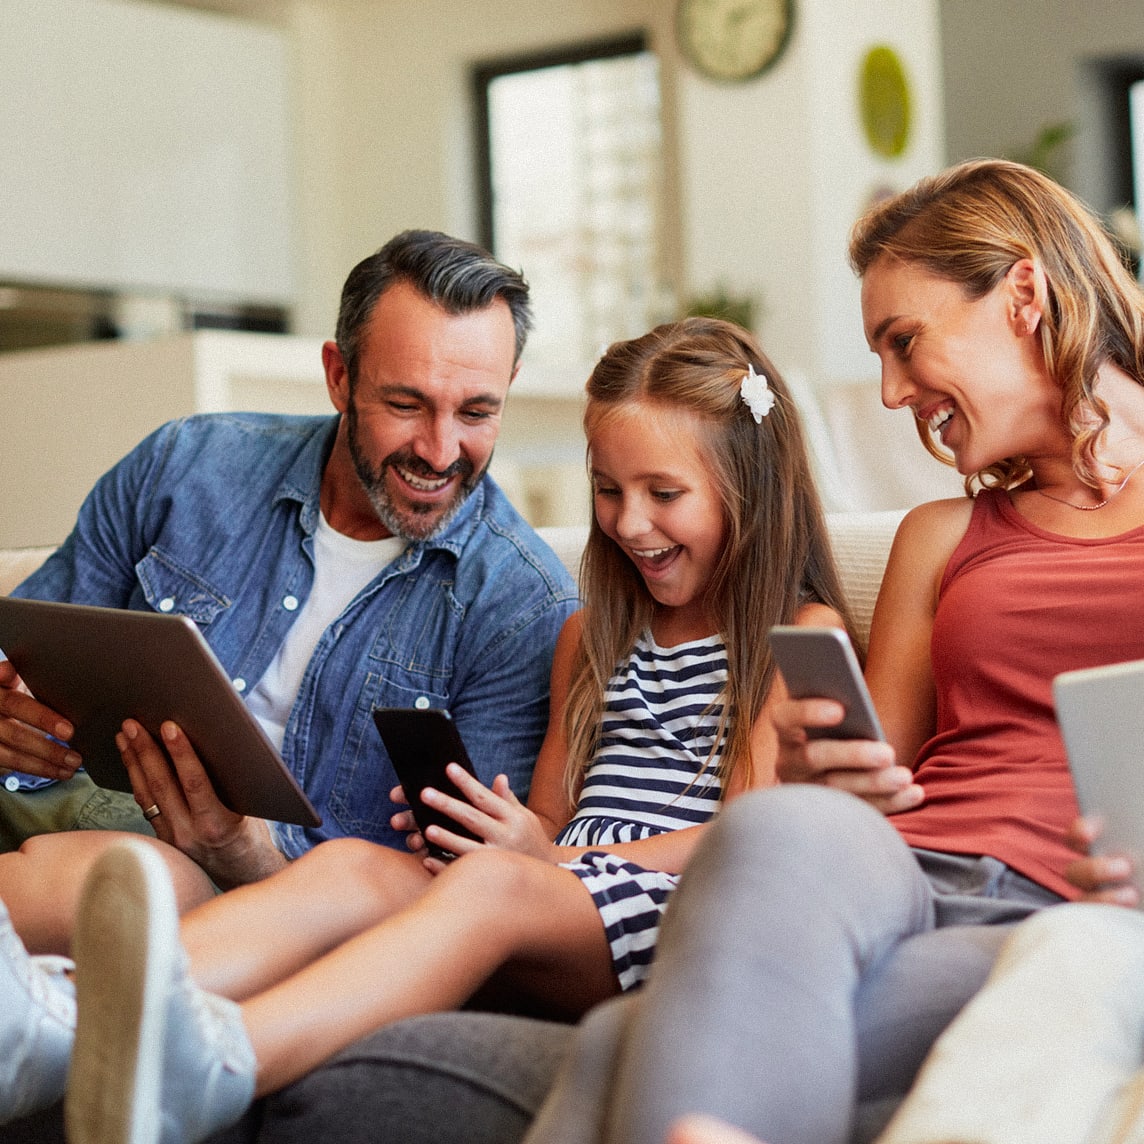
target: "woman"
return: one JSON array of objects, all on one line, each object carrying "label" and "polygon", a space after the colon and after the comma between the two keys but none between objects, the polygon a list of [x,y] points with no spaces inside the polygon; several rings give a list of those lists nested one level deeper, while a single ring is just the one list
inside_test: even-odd
[{"label": "woman", "polygon": [[[927,449],[948,453],[977,496],[921,506],[906,517],[895,540],[873,623],[866,674],[889,744],[808,740],[805,728],[838,722],[839,709],[825,700],[789,702],[778,709],[782,787],[740,799],[699,848],[664,922],[656,971],[628,1013],[605,1009],[585,1032],[604,1045],[624,1027],[623,1049],[597,1133],[601,1139],[658,1143],[681,1113],[707,1112],[774,1144],[843,1142],[856,1132],[856,1107],[904,1093],[933,1040],[979,987],[1013,921],[1078,894],[1065,876],[1072,857],[1065,839],[1077,810],[1050,699],[1056,672],[1144,655],[1144,622],[1137,596],[1144,565],[1144,375],[1144,297],[1100,226],[1077,200],[1035,170],[997,160],[954,167],[873,208],[854,229],[850,259],[861,278],[865,335],[881,363],[883,402],[913,412]],[[558,1090],[532,1139],[567,1139]]]}]

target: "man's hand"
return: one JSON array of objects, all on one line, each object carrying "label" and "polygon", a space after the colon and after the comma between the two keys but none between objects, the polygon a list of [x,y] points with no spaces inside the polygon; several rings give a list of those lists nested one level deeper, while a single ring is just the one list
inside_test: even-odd
[{"label": "man's hand", "polygon": [[1083,901],[1135,907],[1140,903],[1140,892],[1134,882],[1133,864],[1128,857],[1120,855],[1091,856],[1090,849],[1100,835],[1100,824],[1098,820],[1081,817],[1075,820],[1067,836],[1069,846],[1083,856],[1070,864],[1065,871],[1066,880],[1082,891]]},{"label": "man's hand", "polygon": [[135,799],[160,839],[179,849],[203,868],[216,884],[224,889],[261,879],[287,864],[284,856],[275,848],[267,822],[233,813],[220,802],[200,760],[179,727],[168,721],[161,726],[162,746],[135,720],[126,720],[116,741],[132,784]]},{"label": "man's hand", "polygon": [[71,723],[32,697],[11,663],[5,660],[0,662],[0,768],[19,771],[46,778],[61,780],[69,779],[82,764],[81,757],[66,744],[75,732]]},{"label": "man's hand", "polygon": [[887,815],[914,808],[924,800],[924,790],[913,781],[913,774],[908,768],[895,765],[895,752],[888,743],[869,740],[839,740],[807,737],[807,728],[832,726],[840,722],[845,712],[840,703],[826,699],[789,699],[776,705],[773,717],[779,740],[779,752],[776,770],[780,781],[786,783],[814,783],[853,793]]}]

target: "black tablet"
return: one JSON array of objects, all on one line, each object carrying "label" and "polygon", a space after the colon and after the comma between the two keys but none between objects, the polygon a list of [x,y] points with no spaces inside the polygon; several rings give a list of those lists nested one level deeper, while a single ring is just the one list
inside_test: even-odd
[{"label": "black tablet", "polygon": [[97,785],[128,792],[131,786],[114,740],[125,718],[135,719],[158,740],[160,723],[170,719],[182,728],[203,763],[222,802],[236,813],[305,826],[319,826],[321,819],[253,715],[249,711],[193,621],[183,616],[0,597],[0,650],[11,661],[34,696],[71,722],[77,730],[70,745],[81,754],[86,771]]}]

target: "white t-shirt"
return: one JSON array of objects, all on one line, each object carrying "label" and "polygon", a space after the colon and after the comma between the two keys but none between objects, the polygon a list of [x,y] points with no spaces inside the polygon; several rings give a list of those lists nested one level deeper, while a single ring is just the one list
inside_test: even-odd
[{"label": "white t-shirt", "polygon": [[[321,513],[314,537],[315,575],[311,591],[276,655],[248,698],[248,706],[276,747],[281,749],[287,722],[307,667],[319,640],[326,629],[373,578],[405,550],[405,539],[395,537],[374,541],[360,541],[335,531]],[[290,608],[291,596],[282,605]]]}]

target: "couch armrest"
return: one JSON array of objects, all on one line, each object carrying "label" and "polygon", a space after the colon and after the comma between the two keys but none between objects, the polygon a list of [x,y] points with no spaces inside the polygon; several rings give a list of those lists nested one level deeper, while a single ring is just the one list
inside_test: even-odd
[{"label": "couch armrest", "polygon": [[39,567],[55,549],[51,547],[12,549],[0,550],[0,595],[7,595],[24,579]]},{"label": "couch armrest", "polygon": [[868,641],[872,613],[894,536],[905,512],[896,510],[862,513],[832,513],[827,515],[827,524],[844,591],[853,613],[858,641],[864,651]]}]

